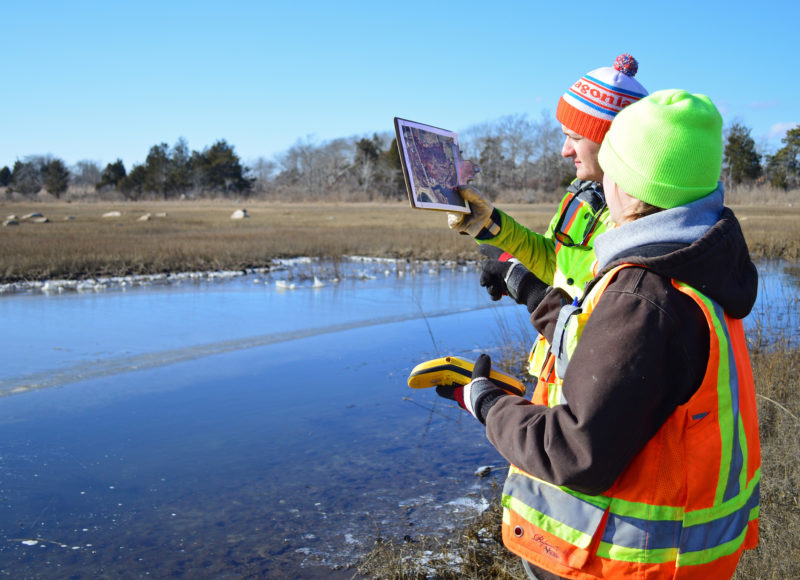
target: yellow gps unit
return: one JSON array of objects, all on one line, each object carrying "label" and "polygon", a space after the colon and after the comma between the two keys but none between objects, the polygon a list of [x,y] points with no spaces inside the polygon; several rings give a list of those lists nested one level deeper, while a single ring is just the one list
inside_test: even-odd
[{"label": "yellow gps unit", "polygon": [[[465,385],[471,381],[474,365],[473,361],[454,356],[448,356],[423,362],[414,367],[408,378],[408,386],[416,389],[433,387],[441,385]],[[510,394],[524,396],[526,391],[525,385],[513,377],[492,369],[489,377],[498,387]]]}]

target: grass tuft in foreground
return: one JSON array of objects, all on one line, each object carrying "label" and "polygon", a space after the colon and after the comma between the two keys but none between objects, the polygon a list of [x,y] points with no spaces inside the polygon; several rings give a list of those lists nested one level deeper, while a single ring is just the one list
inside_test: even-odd
[{"label": "grass tuft in foreground", "polygon": [[500,526],[499,487],[497,497],[490,508],[477,517],[465,528],[447,537],[441,538],[424,537],[411,541],[377,538],[374,547],[358,566],[358,573],[364,577],[387,579],[418,579],[433,578],[445,580],[472,580],[483,579],[510,580],[526,577],[520,561],[503,547]]}]

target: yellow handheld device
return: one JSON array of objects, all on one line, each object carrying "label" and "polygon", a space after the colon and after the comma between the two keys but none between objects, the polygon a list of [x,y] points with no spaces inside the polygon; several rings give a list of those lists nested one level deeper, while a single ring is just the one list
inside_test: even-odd
[{"label": "yellow handheld device", "polygon": [[[408,386],[416,389],[423,388],[428,388],[441,385],[465,385],[470,382],[475,362],[454,356],[449,356],[431,360],[418,364],[411,372],[408,378]],[[521,396],[525,395],[526,388],[520,381],[513,377],[492,369],[489,378],[499,387],[508,393]]]}]

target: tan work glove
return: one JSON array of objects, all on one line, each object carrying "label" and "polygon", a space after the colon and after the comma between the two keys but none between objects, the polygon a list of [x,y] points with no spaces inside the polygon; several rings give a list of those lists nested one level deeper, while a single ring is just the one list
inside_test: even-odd
[{"label": "tan work glove", "polygon": [[495,207],[482,195],[480,191],[469,185],[462,185],[457,187],[458,193],[469,203],[471,210],[471,214],[460,214],[448,213],[448,225],[450,229],[456,230],[463,234],[468,234],[475,237],[486,227],[492,224],[491,215]]}]

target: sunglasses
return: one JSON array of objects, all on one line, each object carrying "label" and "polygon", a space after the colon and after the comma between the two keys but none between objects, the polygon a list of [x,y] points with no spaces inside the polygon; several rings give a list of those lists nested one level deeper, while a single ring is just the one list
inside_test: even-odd
[{"label": "sunglasses", "polygon": [[604,201],[594,214],[593,217],[586,226],[584,230],[583,237],[580,242],[576,242],[564,229],[570,229],[572,223],[578,213],[578,209],[583,205],[589,205],[588,203],[578,198],[578,194],[574,194],[562,211],[558,221],[554,229],[554,238],[562,245],[568,247],[576,247],[585,246],[594,232],[599,221],[600,217],[607,205]]}]

